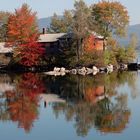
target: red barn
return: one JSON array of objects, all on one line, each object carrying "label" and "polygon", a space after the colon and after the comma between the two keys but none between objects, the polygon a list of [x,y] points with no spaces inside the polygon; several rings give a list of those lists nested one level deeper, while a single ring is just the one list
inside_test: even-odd
[{"label": "red barn", "polygon": [[85,49],[85,51],[88,51],[86,52],[94,50],[103,51],[104,49],[104,38],[103,37],[96,34],[97,33],[91,33],[93,34],[89,35],[89,37],[85,39],[84,43]]},{"label": "red barn", "polygon": [[[41,34],[39,38],[39,41],[38,42],[42,44],[42,46],[46,48],[48,54],[49,53],[57,53],[59,50],[59,48],[63,42],[64,43],[66,42],[63,40],[69,40],[69,46],[71,45],[70,40],[74,39],[72,34],[62,33],[53,33],[51,34]],[[85,51],[88,51],[86,52],[93,50],[103,51],[104,49],[104,39],[103,37],[96,34],[97,33],[92,33],[89,37],[84,40]]]}]

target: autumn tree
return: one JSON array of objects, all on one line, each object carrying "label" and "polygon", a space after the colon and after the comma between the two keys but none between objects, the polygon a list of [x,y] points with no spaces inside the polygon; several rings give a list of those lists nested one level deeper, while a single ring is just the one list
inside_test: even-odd
[{"label": "autumn tree", "polygon": [[8,43],[9,41],[12,45],[17,46],[20,44],[21,44],[25,43],[30,42],[31,38],[33,40],[37,40],[39,35],[38,30],[37,22],[36,13],[31,11],[31,10],[27,4],[23,4],[21,8],[15,10],[15,13],[10,16],[8,22]]},{"label": "autumn tree", "polygon": [[[54,14],[53,19],[52,17],[51,29],[55,32],[59,33],[60,32],[72,33],[72,39],[74,43],[72,44],[70,43],[72,49],[73,47],[73,58],[78,58],[76,59],[72,59],[72,63],[69,63],[73,65],[79,64],[77,65],[86,64],[98,64],[105,65],[109,63],[115,63],[117,66],[116,53],[111,50],[112,48],[117,46],[117,42],[114,36],[124,36],[126,32],[125,32],[128,24],[129,22],[129,18],[127,9],[120,3],[115,1],[107,1],[103,0],[99,2],[88,7],[84,1],[82,0],[77,0],[79,1],[75,1],[74,8],[73,10],[69,11],[65,11],[64,15],[63,15],[60,19],[58,15]],[[108,51],[104,52],[98,51],[98,48],[96,48],[96,40],[94,35],[98,35],[102,36],[103,42],[103,49],[105,50],[106,45],[108,47]],[[132,49],[128,49],[128,51],[130,50]],[[119,53],[119,51],[116,52]]]},{"label": "autumn tree", "polygon": [[55,13],[52,19],[51,28],[54,32],[60,33],[58,32],[65,32],[69,33],[69,32],[73,33],[74,37],[74,38],[76,41],[77,42],[75,46],[76,46],[77,61],[78,59],[78,62],[80,58],[83,54],[83,39],[88,35],[89,29],[89,23],[90,10],[89,8],[83,0],[79,0],[81,1],[75,1],[74,8],[74,10],[65,10],[63,17],[61,18],[56,14]]},{"label": "autumn tree", "polygon": [[36,13],[31,10],[27,4],[23,4],[21,8],[15,10],[15,13],[10,16],[8,22],[8,39],[7,44],[13,46],[15,46],[13,58],[15,62],[18,62],[23,65],[27,66],[31,66],[39,64],[39,60],[41,57],[43,53],[43,49],[41,47],[37,42],[39,35],[37,23]]},{"label": "autumn tree", "polygon": [[45,49],[41,47],[42,46],[38,43],[34,41],[31,41],[31,42],[20,45],[20,47],[18,47],[14,48],[14,53],[13,55],[14,63],[18,62],[20,64],[26,66],[32,66],[40,64],[41,59],[42,61],[42,56],[45,52]]},{"label": "autumn tree", "polygon": [[78,0],[80,1],[75,1],[74,7],[75,9],[73,11],[74,16],[73,19],[74,20],[73,23],[72,29],[75,36],[75,38],[77,41],[77,60],[79,61],[80,58],[83,54],[83,39],[88,35],[89,29],[89,25],[88,27],[89,23],[90,11],[88,7],[84,1],[82,0]]},{"label": "autumn tree", "polygon": [[122,36],[125,34],[126,28],[129,22],[129,18],[127,9],[119,2],[115,1],[106,1],[104,0],[100,2],[91,6],[92,12],[91,20],[93,25],[94,31],[95,31],[104,37],[105,40],[113,35],[117,35]]}]

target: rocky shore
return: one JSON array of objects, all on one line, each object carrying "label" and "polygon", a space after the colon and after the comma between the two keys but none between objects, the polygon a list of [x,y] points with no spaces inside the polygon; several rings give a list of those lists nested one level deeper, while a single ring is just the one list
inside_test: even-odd
[{"label": "rocky shore", "polygon": [[117,68],[116,68],[111,64],[110,64],[105,67],[98,68],[95,66],[91,67],[93,68],[84,67],[78,68],[80,67],[72,69],[69,70],[63,67],[59,68],[60,67],[54,67],[53,71],[45,72],[45,74],[50,75],[59,76],[63,76],[69,73],[69,74],[78,75],[84,75],[82,76],[87,75],[96,75],[98,73],[112,73],[115,69],[122,70],[126,70],[128,69],[128,65],[124,64],[122,64]]},{"label": "rocky shore", "polygon": [[[98,73],[112,73],[112,72],[117,70],[118,71],[125,71],[123,70],[135,71],[140,69],[140,64],[136,63],[130,63],[128,64],[121,64],[117,67],[112,65],[113,64],[108,64],[107,66],[103,67],[91,66],[93,67],[84,67],[86,66],[77,67],[69,69],[62,67],[58,67],[50,68],[46,65],[41,66],[43,65],[33,66],[29,67],[21,65],[1,65],[0,68],[0,73],[7,72],[5,73],[10,72],[17,72],[15,73],[20,72],[43,72],[47,75],[62,76],[67,75],[65,74],[82,75],[96,75]],[[51,70],[52,69],[54,70]],[[49,71],[50,70],[52,71]]]}]

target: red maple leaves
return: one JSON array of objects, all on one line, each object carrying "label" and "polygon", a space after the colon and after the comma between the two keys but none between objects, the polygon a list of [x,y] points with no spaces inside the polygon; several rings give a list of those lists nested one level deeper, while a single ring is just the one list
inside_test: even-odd
[{"label": "red maple leaves", "polygon": [[7,44],[8,44],[15,47],[13,54],[14,61],[25,66],[31,66],[38,65],[42,56],[43,55],[45,51],[37,42],[39,35],[38,29],[36,21],[37,21],[35,12],[31,12],[31,10],[27,4],[23,4],[21,8],[14,11],[16,12],[10,16],[8,22],[8,40]]},{"label": "red maple leaves", "polygon": [[39,35],[38,32],[38,27],[36,21],[37,21],[36,17],[36,13],[35,12],[31,12],[31,10],[27,4],[23,4],[21,8],[20,9],[16,9],[14,14],[13,14],[9,17],[8,24],[8,43],[9,41],[12,45],[16,46],[23,43],[30,42],[31,38],[35,40],[37,40]]},{"label": "red maple leaves", "polygon": [[19,45],[19,47],[15,49],[15,51],[14,55],[15,59],[19,59],[20,60],[19,63],[26,66],[32,66],[37,65],[39,64],[43,54],[44,54],[45,50],[39,43],[35,42],[30,42],[28,43]]}]

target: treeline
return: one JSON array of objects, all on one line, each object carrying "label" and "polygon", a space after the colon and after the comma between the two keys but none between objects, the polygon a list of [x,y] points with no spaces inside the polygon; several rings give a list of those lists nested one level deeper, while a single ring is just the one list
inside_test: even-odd
[{"label": "treeline", "polygon": [[[13,53],[12,63],[18,63],[23,65],[28,66],[43,64],[58,65],[65,66],[88,65],[105,65],[109,63],[112,63],[116,65],[119,63],[127,63],[134,60],[135,54],[135,48],[137,41],[135,35],[132,35],[129,46],[125,47],[120,46],[113,35],[121,37],[126,34],[126,30],[129,23],[129,18],[127,9],[119,2],[115,1],[106,1],[104,0],[97,3],[93,3],[92,5],[88,6],[83,0],[79,0],[74,2],[74,9],[70,10],[65,10],[63,15],[61,19],[56,13],[52,18],[51,26],[47,32],[53,33],[57,33],[64,32],[69,34],[72,39],[69,43],[66,41],[60,49],[60,53],[53,55],[49,55],[45,56],[45,50],[42,49],[37,42],[39,36],[39,32],[37,22],[36,12],[32,12],[32,10],[27,4],[23,4],[21,8],[16,9],[14,13],[10,13],[1,11],[0,14],[0,41],[6,42],[6,45],[11,46],[15,46]],[[98,51],[94,48],[93,50],[94,38],[90,35],[95,34],[98,36],[101,36],[103,40],[103,51]]]},{"label": "treeline", "polygon": [[[71,50],[69,47],[69,54],[73,54],[74,55],[69,58],[72,59],[68,61],[68,54],[66,58],[65,58],[69,64],[70,66],[79,65],[89,65],[93,64],[100,65],[105,65],[109,63],[112,63],[116,65],[119,63],[127,63],[133,61],[135,57],[135,48],[137,44],[137,39],[135,35],[132,35],[131,38],[130,42],[128,46],[121,46],[114,37],[114,36],[123,37],[126,35],[127,28],[129,23],[129,18],[127,9],[119,2],[115,1],[103,1],[93,4],[89,6],[82,0],[78,0],[80,1],[76,1],[74,5],[74,9],[70,10],[65,10],[61,19],[55,12],[54,15],[53,14],[51,25],[48,31],[51,33],[56,33],[65,32],[70,34],[72,33],[74,41],[73,42],[71,46]],[[91,34],[95,34],[99,36],[102,36],[103,40],[103,51],[97,51],[96,49],[92,49],[94,41],[92,41]],[[90,51],[87,51],[86,47],[91,48]]]}]

